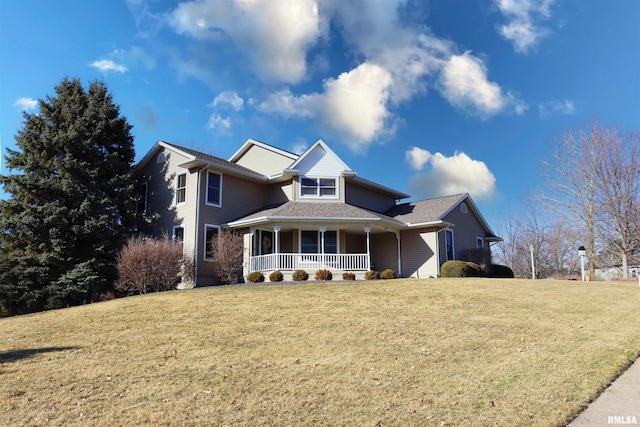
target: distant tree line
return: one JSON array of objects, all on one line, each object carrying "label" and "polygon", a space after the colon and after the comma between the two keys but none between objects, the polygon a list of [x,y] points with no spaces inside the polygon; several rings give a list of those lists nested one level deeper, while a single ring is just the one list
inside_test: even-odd
[{"label": "distant tree line", "polygon": [[531,254],[532,250],[537,277],[567,277],[580,273],[578,246],[585,246],[588,262],[588,274],[592,279],[596,268],[620,267],[623,278],[627,278],[628,266],[640,266],[640,132],[620,132],[616,127],[604,128],[599,122],[595,121],[581,129],[569,130],[555,140],[554,152],[542,164],[547,184],[523,204],[524,210],[505,219],[500,225],[498,234],[505,240],[494,247],[494,257],[501,263],[511,267],[517,277],[531,277]]}]

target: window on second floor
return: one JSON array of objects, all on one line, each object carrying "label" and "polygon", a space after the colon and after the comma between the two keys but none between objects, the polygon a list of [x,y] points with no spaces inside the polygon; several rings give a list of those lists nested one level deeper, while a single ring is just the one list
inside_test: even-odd
[{"label": "window on second floor", "polygon": [[186,172],[180,174],[176,176],[175,187],[175,204],[178,205],[185,204],[186,202],[187,173]]},{"label": "window on second floor", "polygon": [[484,239],[480,237],[476,237],[476,245],[478,249],[482,249],[484,246]]},{"label": "window on second floor", "polygon": [[207,176],[206,205],[221,207],[222,177],[220,174],[212,172],[208,172]]},{"label": "window on second floor", "polygon": [[300,180],[300,193],[301,197],[316,197],[337,198],[337,184],[335,178],[318,178],[302,177]]}]

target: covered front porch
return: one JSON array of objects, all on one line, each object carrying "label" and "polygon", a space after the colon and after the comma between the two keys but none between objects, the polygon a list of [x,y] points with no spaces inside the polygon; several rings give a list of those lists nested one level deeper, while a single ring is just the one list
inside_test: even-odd
[{"label": "covered front porch", "polygon": [[[374,236],[370,225],[336,224],[318,225],[306,224],[297,226],[286,226],[276,225],[250,229],[245,244],[245,276],[251,272],[261,272],[266,276],[274,271],[280,271],[287,277],[296,270],[304,270],[312,277],[317,270],[330,270],[334,275],[350,272],[361,278],[365,272],[376,268],[376,261],[372,254],[372,245],[375,246],[376,237]],[[401,275],[401,265],[398,258],[399,263],[389,266]],[[390,231],[376,229],[376,236]],[[387,247],[386,252],[396,252],[396,247]],[[397,232],[397,249],[399,255],[399,232]]]}]

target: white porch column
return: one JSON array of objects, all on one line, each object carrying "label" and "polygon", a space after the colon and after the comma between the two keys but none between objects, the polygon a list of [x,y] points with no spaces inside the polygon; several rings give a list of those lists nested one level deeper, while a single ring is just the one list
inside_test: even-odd
[{"label": "white porch column", "polygon": [[252,267],[253,249],[253,245],[255,230],[254,228],[250,228],[249,236],[249,245],[248,252],[249,250],[248,256],[249,254],[248,266],[248,270],[249,270],[247,274],[251,273],[253,271]]},{"label": "white porch column", "polygon": [[324,245],[325,247],[324,241],[325,237],[326,227],[320,227],[319,230],[321,234],[321,268],[324,269],[325,267],[325,256]]},{"label": "white porch column", "polygon": [[396,231],[397,245],[397,249],[398,257],[397,262],[398,260],[398,276],[402,276],[402,269],[401,248],[401,240],[400,231]]},{"label": "white porch column", "polygon": [[275,255],[276,261],[275,259],[275,264],[276,270],[280,270],[279,259],[279,234],[281,227],[278,225],[274,225],[273,229],[274,231],[274,246],[273,251]]},{"label": "white porch column", "polygon": [[364,230],[366,234],[367,257],[367,267],[366,265],[367,270],[371,270],[371,266],[370,245],[370,235],[371,227],[368,225],[364,227]]}]

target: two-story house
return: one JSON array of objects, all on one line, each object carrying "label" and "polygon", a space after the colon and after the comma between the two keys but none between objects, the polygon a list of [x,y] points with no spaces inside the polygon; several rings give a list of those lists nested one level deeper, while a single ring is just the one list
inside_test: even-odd
[{"label": "two-story house", "polygon": [[138,215],[138,231],[150,235],[168,234],[183,244],[184,254],[195,262],[195,286],[206,286],[218,283],[211,265],[212,254],[209,243],[224,227],[235,230],[244,236],[243,277],[256,270],[266,275],[278,269],[289,279],[294,270],[303,269],[313,277],[317,269],[329,269],[340,278],[343,272],[354,272],[359,278],[370,269],[381,271],[387,268],[395,270],[400,277],[439,277],[441,264],[448,260],[465,258],[470,249],[487,248],[490,242],[501,240],[492,231],[467,193],[407,203],[398,202],[411,196],[360,177],[320,139],[300,155],[249,139],[227,160],[160,140],[137,165],[140,176]]}]

